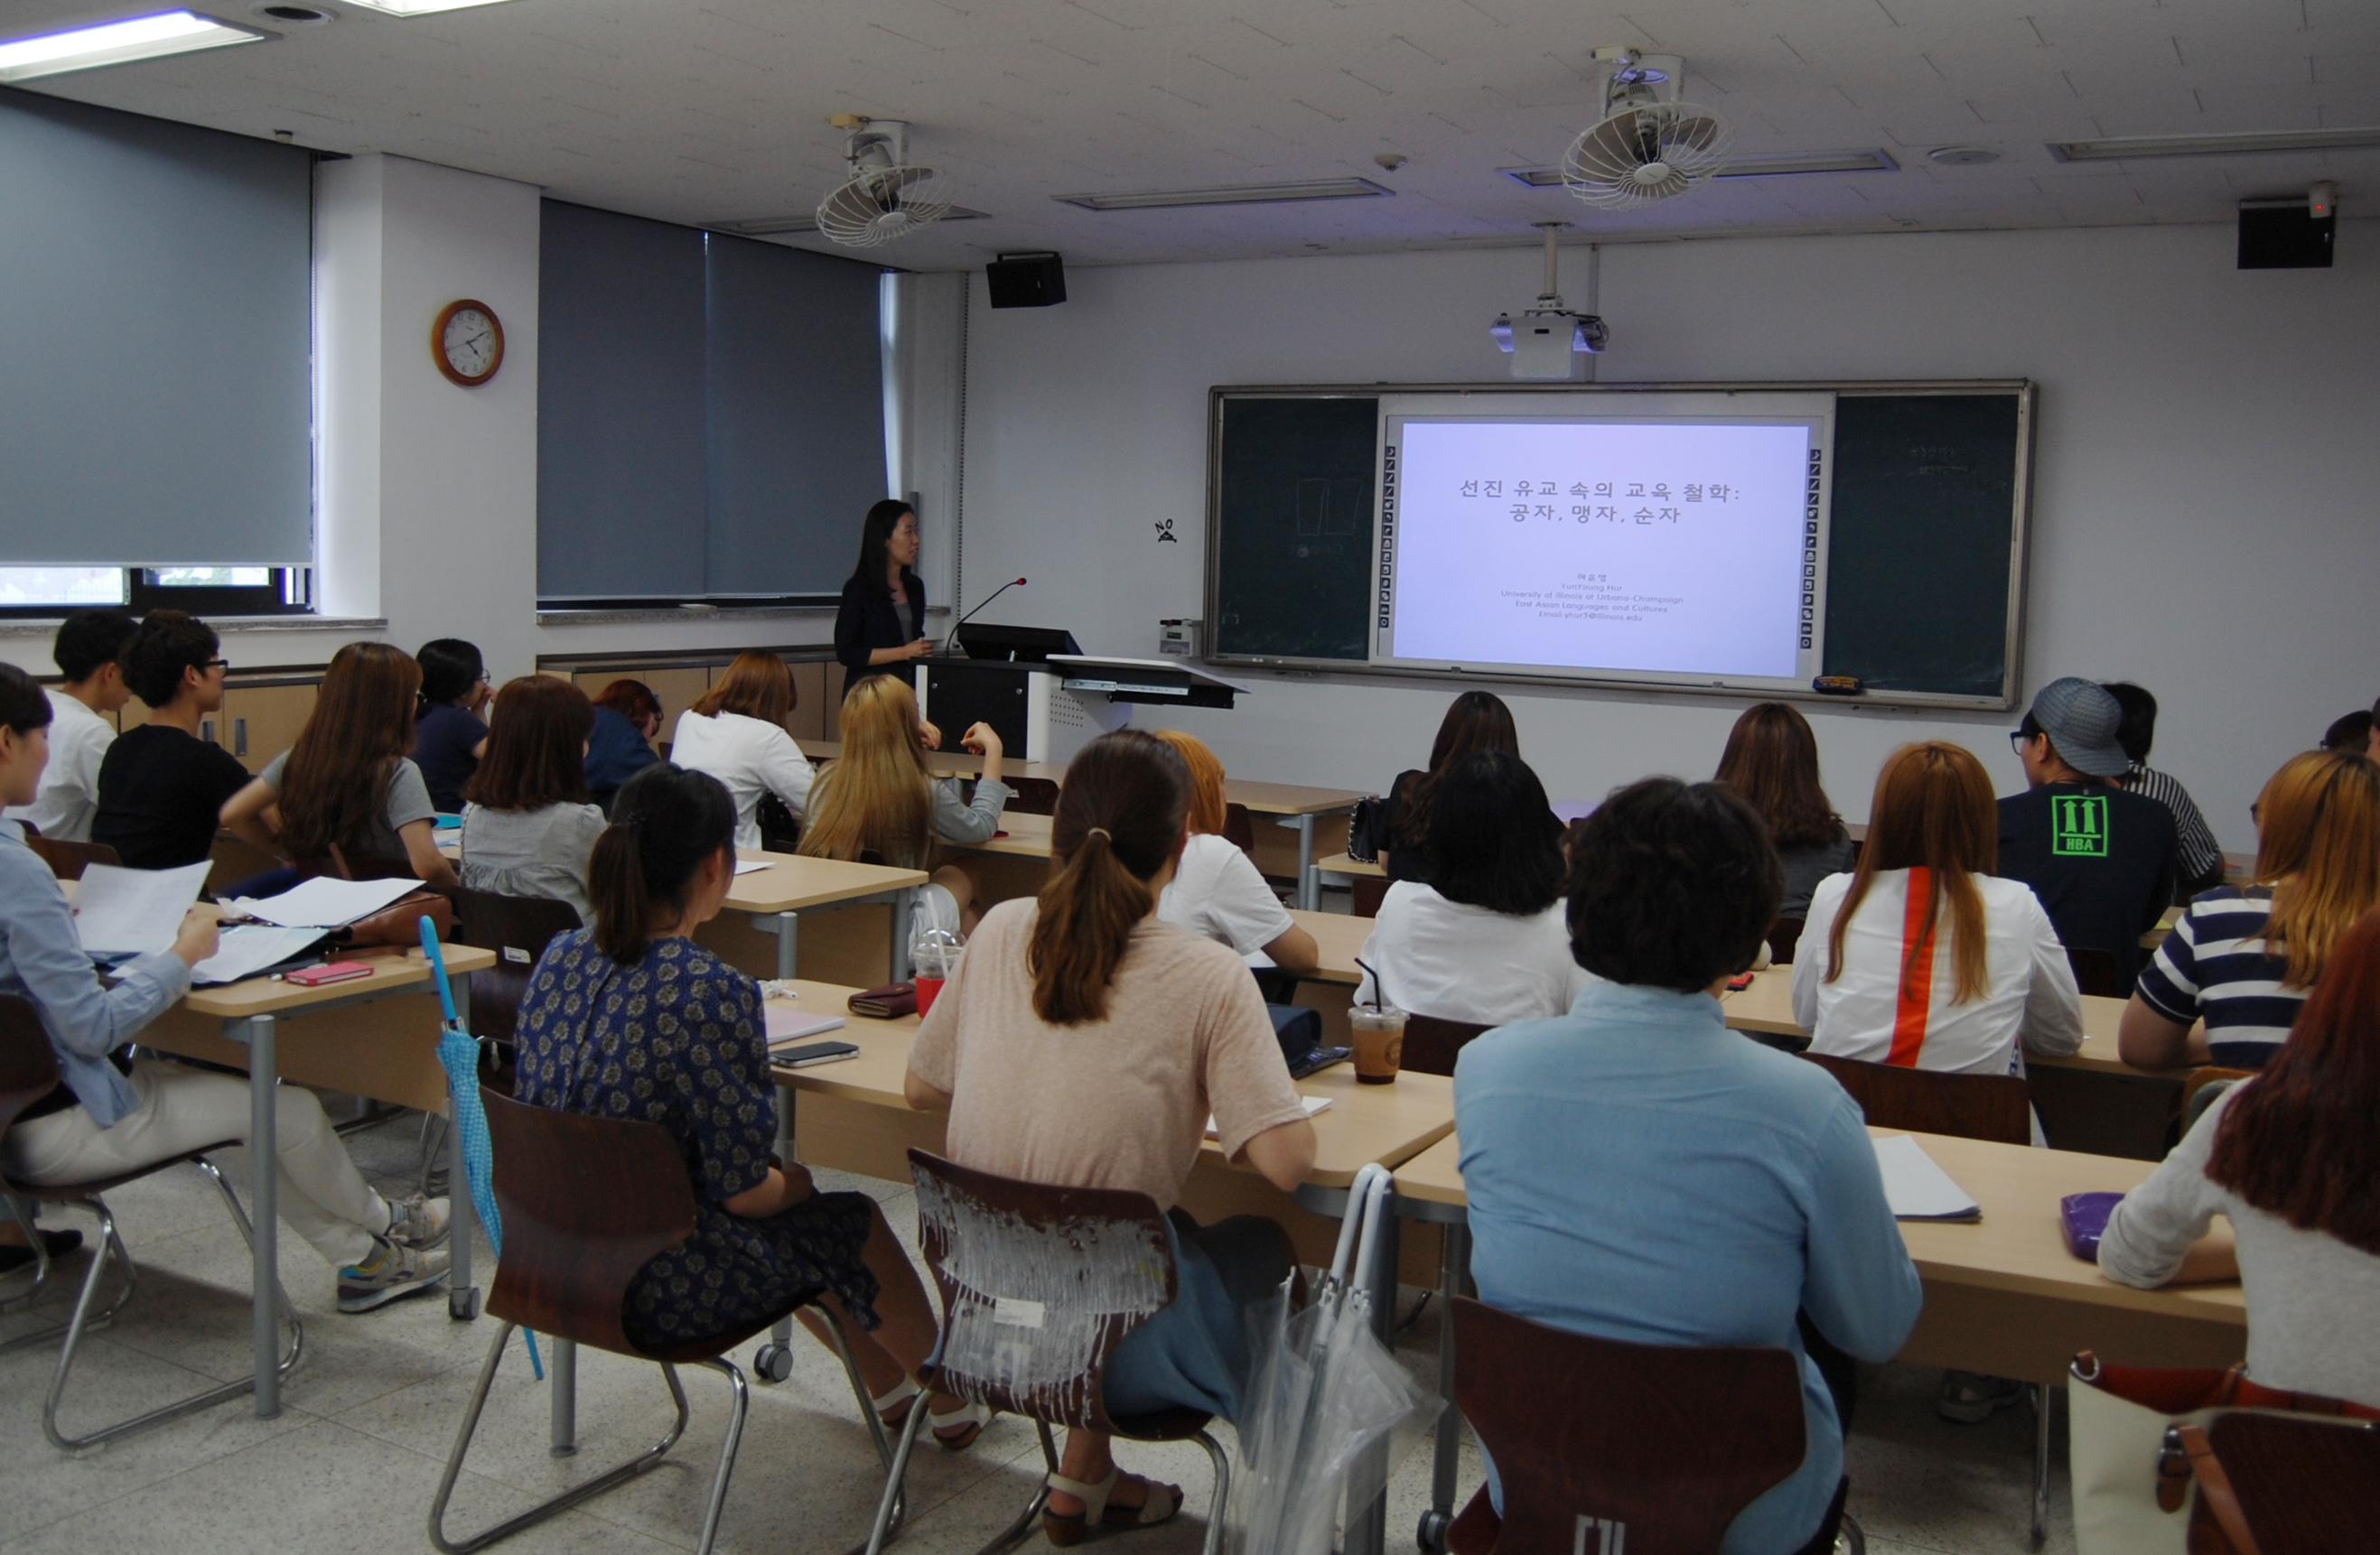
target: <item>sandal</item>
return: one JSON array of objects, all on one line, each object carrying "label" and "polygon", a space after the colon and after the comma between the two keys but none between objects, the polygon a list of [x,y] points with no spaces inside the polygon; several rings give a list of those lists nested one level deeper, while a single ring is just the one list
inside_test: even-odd
[{"label": "sandal", "polygon": [[[947,1452],[963,1452],[978,1440],[995,1413],[989,1404],[967,1403],[952,1411],[929,1413],[928,1419],[936,1444]],[[909,1412],[923,1391],[913,1378],[905,1376],[897,1385],[883,1394],[871,1397],[870,1405],[888,1432],[897,1432],[905,1425]]]},{"label": "sandal", "polygon": [[[1065,1549],[1083,1543],[1092,1525],[1126,1529],[1154,1526],[1171,1521],[1182,1505],[1182,1492],[1177,1486],[1150,1481],[1137,1476],[1123,1476],[1119,1467],[1113,1467],[1099,1484],[1084,1483],[1052,1471],[1046,1478],[1049,1488],[1076,1497],[1085,1504],[1083,1512],[1065,1515],[1044,1506],[1042,1529],[1050,1545]],[[1121,1482],[1129,1478],[1147,1487],[1147,1497],[1142,1506],[1110,1505],[1110,1498]]]}]

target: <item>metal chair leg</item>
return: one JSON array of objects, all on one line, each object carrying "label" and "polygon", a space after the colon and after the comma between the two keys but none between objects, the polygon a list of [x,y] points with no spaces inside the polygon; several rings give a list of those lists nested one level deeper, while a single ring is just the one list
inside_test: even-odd
[{"label": "metal chair leg", "polygon": [[722,1374],[730,1383],[733,1395],[732,1410],[697,1549],[697,1555],[712,1555],[717,1531],[748,1411],[749,1389],[742,1372],[722,1355],[701,1364]]},{"label": "metal chair leg", "polygon": [[2035,1388],[2037,1413],[2030,1534],[2031,1549],[2039,1549],[2046,1541],[2049,1498],[2052,1414],[2057,1390],[2045,1384]]},{"label": "metal chair leg", "polygon": [[[1005,1528],[979,1549],[976,1555],[999,1555],[1021,1542],[1029,1536],[1048,1502],[1049,1488],[1046,1473],[1038,1484],[1034,1494],[1026,1506]],[[1036,1421],[1048,1473],[1054,1473],[1059,1468],[1059,1460],[1050,1427],[1046,1422]]]},{"label": "metal chair leg", "polygon": [[[24,1236],[34,1259],[33,1280],[22,1294],[0,1300],[0,1313],[29,1308],[36,1303],[47,1285],[51,1274],[52,1259],[37,1227],[31,1208],[14,1195],[0,1195],[5,1198],[14,1222]],[[1,1355],[59,1330],[54,1329],[0,1344]]]},{"label": "metal chair leg", "polygon": [[1228,1458],[1221,1445],[1207,1431],[1201,1429],[1196,1439],[1205,1449],[1213,1466],[1215,1483],[1202,1555],[1220,1555],[1224,1528],[1231,1482],[1231,1473]]},{"label": "metal chair leg", "polygon": [[918,1432],[924,1424],[928,1411],[914,1404],[904,1423],[868,1539],[864,1548],[865,1555],[880,1555],[889,1540],[895,1507],[902,1500],[906,1467]]}]

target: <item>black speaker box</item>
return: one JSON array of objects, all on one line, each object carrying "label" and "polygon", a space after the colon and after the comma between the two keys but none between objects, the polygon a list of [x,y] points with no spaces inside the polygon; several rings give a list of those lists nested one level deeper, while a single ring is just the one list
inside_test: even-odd
[{"label": "black speaker box", "polygon": [[1002,254],[986,267],[990,307],[997,309],[1049,307],[1065,302],[1066,295],[1062,258],[1057,252]]},{"label": "black speaker box", "polygon": [[2314,218],[2303,200],[2242,204],[2238,213],[2238,269],[2332,268],[2337,216]]}]

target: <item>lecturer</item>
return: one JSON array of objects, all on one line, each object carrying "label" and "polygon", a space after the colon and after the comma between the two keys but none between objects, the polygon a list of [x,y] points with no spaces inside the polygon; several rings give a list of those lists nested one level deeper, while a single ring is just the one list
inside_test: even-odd
[{"label": "lecturer", "polygon": [[913,570],[920,551],[919,527],[914,510],[903,501],[889,499],[875,503],[865,516],[858,565],[843,589],[834,634],[836,656],[845,667],[844,695],[858,682],[876,674],[892,673],[932,651],[925,633],[926,598],[924,584]]}]

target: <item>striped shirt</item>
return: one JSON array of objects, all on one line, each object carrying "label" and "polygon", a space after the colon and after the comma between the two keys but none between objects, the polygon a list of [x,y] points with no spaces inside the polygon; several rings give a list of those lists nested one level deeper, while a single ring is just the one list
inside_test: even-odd
[{"label": "striped shirt", "polygon": [[2123,787],[2165,805],[2174,819],[2184,882],[2198,881],[2223,868],[2222,852],[2204,816],[2185,788],[2169,774],[2135,762],[2124,781]]},{"label": "striped shirt", "polygon": [[2137,993],[2157,1014],[2184,1027],[2204,1018],[2212,1063],[2225,1067],[2261,1069],[2286,1037],[2309,990],[2285,987],[2287,958],[2266,954],[2262,941],[2269,913],[2269,887],[2221,888],[2195,896],[2138,979]]}]

